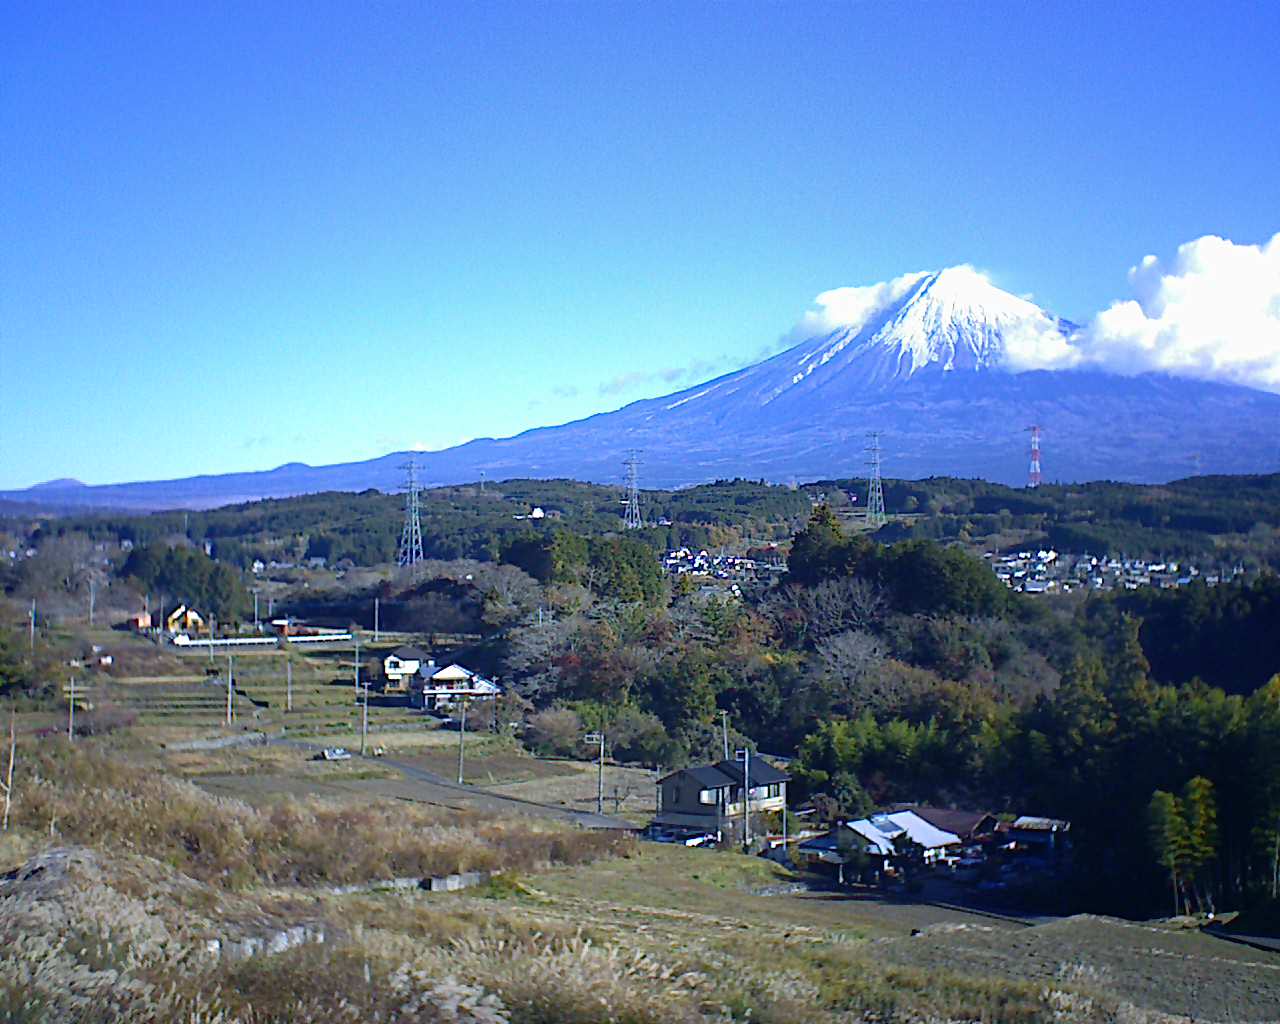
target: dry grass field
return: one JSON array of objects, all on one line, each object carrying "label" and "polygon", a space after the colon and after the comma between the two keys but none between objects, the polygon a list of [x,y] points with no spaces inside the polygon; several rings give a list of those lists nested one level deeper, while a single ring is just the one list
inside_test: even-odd
[{"label": "dry grass field", "polygon": [[[366,764],[298,765],[290,748],[247,748],[194,755],[158,751],[143,731],[69,744],[60,738],[23,738],[17,825],[0,839],[0,953],[0,1020],[245,1022],[362,1021],[574,1024],[761,1021],[788,1024],[824,1021],[1168,1024],[1187,1021],[1274,1022],[1280,1002],[1280,959],[1193,933],[1095,918],[1075,918],[1032,927],[909,902],[818,892],[783,893],[795,877],[769,862],[736,854],[644,843],[511,815],[491,815],[379,798],[376,790],[411,783],[356,775]],[[337,895],[325,886],[471,868],[498,872],[486,886],[455,893],[382,890]],[[221,788],[262,786],[252,801],[226,796]],[[594,778],[575,771],[511,786]]]}]

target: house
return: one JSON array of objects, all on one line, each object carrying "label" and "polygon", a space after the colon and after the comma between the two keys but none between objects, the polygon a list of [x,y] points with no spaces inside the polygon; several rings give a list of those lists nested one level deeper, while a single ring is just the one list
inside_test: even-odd
[{"label": "house", "polygon": [[208,630],[203,618],[199,613],[183,604],[176,608],[165,617],[165,629],[171,633],[197,633]]},{"label": "house", "polygon": [[938,828],[911,809],[887,814],[873,815],[867,820],[879,832],[892,840],[897,854],[902,854],[907,841],[922,847],[924,863],[929,864],[958,855],[961,844],[961,838],[954,833]]},{"label": "house", "polygon": [[1016,847],[1044,852],[1061,852],[1066,845],[1067,835],[1071,826],[1069,821],[1036,816],[1021,816],[1002,828],[1003,838]]},{"label": "house", "polygon": [[150,614],[146,612],[137,613],[128,617],[125,624],[128,629],[138,632],[144,632],[152,629],[152,618]]},{"label": "house", "polygon": [[493,682],[457,663],[437,669],[432,660],[418,670],[418,677],[413,681],[410,696],[412,705],[429,710],[443,710],[451,707],[460,700],[492,700],[501,694],[501,689]]},{"label": "house", "polygon": [[802,842],[796,848],[795,860],[809,869],[822,873],[834,873],[842,884],[846,879],[845,867],[853,863],[864,873],[876,878],[885,871],[895,852],[892,842],[866,819],[842,823],[829,832]]},{"label": "house", "polygon": [[428,665],[434,668],[434,663],[426,652],[416,646],[408,645],[401,645],[388,654],[383,660],[384,689],[388,692],[408,693],[410,689],[412,681],[423,666]]},{"label": "house", "polygon": [[842,823],[824,836],[817,837],[799,845],[798,856],[812,867],[835,865],[842,867],[854,860],[869,858],[869,866],[874,870],[883,870],[891,859],[907,855],[911,845],[919,846],[925,865],[948,860],[958,853],[961,845],[960,835],[936,827],[913,810],[902,810]]},{"label": "house", "polygon": [[995,834],[998,824],[998,819],[990,813],[949,809],[907,804],[900,804],[893,807],[893,811],[910,811],[936,828],[957,835],[964,844],[972,844],[981,842]]},{"label": "house", "polygon": [[750,777],[744,780],[744,763],[726,760],[712,764],[681,769],[659,780],[659,809],[652,823],[657,826],[696,830],[718,834],[740,828],[744,811],[743,800],[744,783],[749,781],[749,809],[751,813],[778,812],[785,810],[788,774],[761,757],[752,757],[749,767]]}]

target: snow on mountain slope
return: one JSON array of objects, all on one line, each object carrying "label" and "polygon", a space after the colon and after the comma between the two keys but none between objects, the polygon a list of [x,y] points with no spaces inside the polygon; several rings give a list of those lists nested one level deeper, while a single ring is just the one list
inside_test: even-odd
[{"label": "snow on mountain slope", "polygon": [[749,417],[769,404],[847,399],[871,389],[892,386],[924,373],[966,371],[977,372],[1021,369],[1027,353],[1064,344],[1074,325],[1052,316],[1033,303],[999,289],[970,267],[958,266],[940,271],[904,276],[901,294],[887,293],[879,304],[858,309],[856,321],[804,340],[765,361],[664,398],[634,404],[648,416],[680,409],[688,416],[710,411],[713,405],[725,413]]}]

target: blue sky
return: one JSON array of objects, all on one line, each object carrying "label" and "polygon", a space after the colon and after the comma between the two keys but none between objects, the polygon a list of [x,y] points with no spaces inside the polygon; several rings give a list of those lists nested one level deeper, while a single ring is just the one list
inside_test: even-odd
[{"label": "blue sky", "polygon": [[150,4],[10,4],[0,42],[0,488],[69,475],[94,483],[363,459],[419,444],[434,448],[570,419],[671,390],[752,360],[787,331],[820,291],[963,262],[979,265],[1000,285],[1079,321],[1128,293],[1127,268],[1206,233],[1258,244],[1280,229],[1279,4],[945,3]]}]

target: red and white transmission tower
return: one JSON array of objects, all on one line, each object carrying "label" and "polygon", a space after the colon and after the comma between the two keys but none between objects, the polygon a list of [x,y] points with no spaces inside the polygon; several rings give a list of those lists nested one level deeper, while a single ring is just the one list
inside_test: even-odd
[{"label": "red and white transmission tower", "polygon": [[1030,457],[1028,487],[1032,489],[1040,486],[1042,477],[1041,472],[1040,451],[1041,429],[1040,425],[1033,425],[1026,428],[1030,433]]}]

